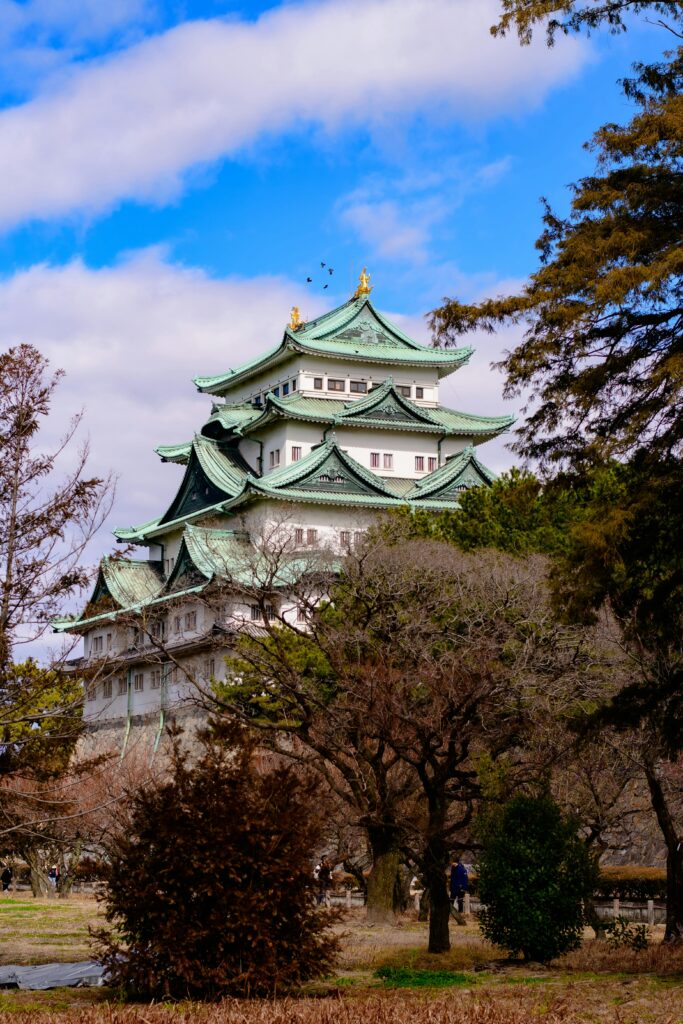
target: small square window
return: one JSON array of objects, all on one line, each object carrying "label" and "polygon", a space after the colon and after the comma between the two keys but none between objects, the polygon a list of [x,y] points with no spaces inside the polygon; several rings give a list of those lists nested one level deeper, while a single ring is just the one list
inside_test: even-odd
[{"label": "small square window", "polygon": [[313,377],[313,388],[316,390],[323,390],[323,377]]},{"label": "small square window", "polygon": [[280,388],[278,387],[272,389],[273,394],[275,397],[279,397],[280,392]]},{"label": "small square window", "polygon": [[112,680],[108,680],[103,683],[103,698],[107,699],[112,697]]},{"label": "small square window", "polygon": [[94,701],[97,695],[96,691],[96,687],[93,683],[86,686],[85,696],[87,701]]},{"label": "small square window", "polygon": [[407,386],[399,385],[397,389],[402,396],[410,398],[411,396],[411,387]]},{"label": "small square window", "polygon": [[151,689],[159,689],[161,684],[161,669],[156,669],[151,671]]},{"label": "small square window", "polygon": [[266,621],[271,622],[275,619],[275,611],[272,605],[268,604],[265,607],[265,615]]},{"label": "small square window", "polygon": [[301,446],[292,446],[291,453],[291,457],[293,462],[301,460],[302,455],[302,450]]},{"label": "small square window", "polygon": [[437,468],[437,457],[428,457],[428,472],[434,472]]},{"label": "small square window", "polygon": [[318,534],[317,529],[309,528],[306,532],[306,541],[308,545],[313,545],[317,543],[317,538]]},{"label": "small square window", "polygon": [[365,535],[363,531],[354,531],[354,546],[360,545],[363,541]]},{"label": "small square window", "polygon": [[350,393],[359,393],[363,394],[367,393],[367,383],[363,381],[350,381]]},{"label": "small square window", "polygon": [[112,650],[113,642],[112,634],[108,633],[106,637],[106,647],[107,651],[108,651]]},{"label": "small square window", "polygon": [[376,452],[370,452],[370,464],[371,468],[379,468],[380,464],[380,453]]},{"label": "small square window", "polygon": [[420,472],[424,471],[424,456],[415,456],[415,471]]},{"label": "small square window", "polygon": [[393,469],[393,454],[389,453],[384,453],[383,458],[383,469],[389,470]]},{"label": "small square window", "polygon": [[282,390],[283,396],[288,396],[290,387],[288,382],[284,384],[283,385]]},{"label": "small square window", "polygon": [[134,690],[137,692],[142,692],[144,689],[144,673],[136,673],[134,676]]},{"label": "small square window", "polygon": [[416,387],[415,392],[415,398],[418,399],[423,399],[424,397],[424,388],[422,387]]},{"label": "small square window", "polygon": [[304,532],[303,528],[295,528],[294,533],[294,538],[295,544],[300,545],[304,543]]},{"label": "small square window", "polygon": [[187,630],[192,630],[196,629],[196,611],[192,611],[185,614],[184,619],[184,628]]},{"label": "small square window", "polygon": [[103,649],[103,640],[102,636],[97,636],[93,638],[92,647],[93,653],[101,653]]},{"label": "small square window", "polygon": [[118,683],[118,694],[123,695],[127,693],[127,682],[125,678],[119,678]]},{"label": "small square window", "polygon": [[291,382],[291,391],[293,392],[297,390],[297,381],[298,380],[294,379]]},{"label": "small square window", "polygon": [[280,449],[275,449],[270,451],[270,468],[274,468],[280,465]]},{"label": "small square window", "polygon": [[306,623],[306,609],[302,606],[297,606],[297,614],[296,619],[297,623]]},{"label": "small square window", "polygon": [[181,616],[177,615],[173,619],[174,625],[174,631],[177,633],[181,631],[182,627]]},{"label": "small square window", "polygon": [[207,662],[207,677],[210,679],[215,676],[215,658],[210,658]]},{"label": "small square window", "polygon": [[254,604],[250,606],[250,615],[251,621],[261,621],[261,613],[260,609],[258,605]]},{"label": "small square window", "polygon": [[351,540],[351,532],[347,530],[341,530],[340,533],[340,542],[342,546],[346,547],[350,546]]},{"label": "small square window", "polygon": [[346,383],[343,379],[338,379],[328,378],[327,385],[327,389],[330,391],[344,392],[346,389]]}]

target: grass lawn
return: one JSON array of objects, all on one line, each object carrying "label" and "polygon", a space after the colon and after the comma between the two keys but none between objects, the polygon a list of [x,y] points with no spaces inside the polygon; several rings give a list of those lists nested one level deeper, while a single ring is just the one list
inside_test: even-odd
[{"label": "grass lawn", "polygon": [[[44,993],[0,991],[0,1019],[22,1024],[168,1024],[195,1021],[210,1024],[503,1024],[603,1022],[622,1024],[683,1024],[683,950],[670,950],[654,944],[644,953],[612,952],[606,945],[588,939],[580,950],[546,967],[512,962],[482,940],[475,924],[452,928],[452,950],[436,957],[426,954],[426,926],[408,917],[394,928],[367,926],[361,911],[351,911],[340,927],[344,935],[342,953],[334,976],[308,986],[300,998],[271,1001],[225,1001],[216,1005],[179,1004],[174,1006],[120,1005],[111,991],[63,989]],[[0,900],[0,953],[3,963],[28,963],[89,959],[88,926],[102,922],[97,902],[83,898],[42,900],[14,897]],[[661,929],[656,929],[655,942],[661,941]]]}]

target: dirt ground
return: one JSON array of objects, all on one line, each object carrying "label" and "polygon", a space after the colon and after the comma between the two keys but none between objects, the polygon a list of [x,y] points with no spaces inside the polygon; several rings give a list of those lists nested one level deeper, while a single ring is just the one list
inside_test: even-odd
[{"label": "dirt ground", "polygon": [[[588,937],[580,950],[548,966],[519,964],[482,940],[475,922],[462,927],[452,923],[452,951],[437,957],[426,954],[426,925],[406,916],[394,927],[368,925],[361,910],[349,911],[339,926],[344,943],[336,972],[330,977],[307,987],[299,998],[275,1001],[225,1001],[217,1005],[122,1006],[107,989],[87,990],[63,989],[45,993],[0,991],[0,1019],[22,1024],[165,1024],[180,1021],[196,1021],[208,1024],[430,1024],[520,1024],[537,1020],[553,1024],[586,1022],[626,1024],[683,1024],[683,951],[661,947],[661,929],[656,929],[650,948],[642,953],[615,952]],[[0,955],[4,964],[71,961],[90,958],[88,927],[102,922],[99,907],[92,898],[37,900],[19,896],[0,899]]]}]

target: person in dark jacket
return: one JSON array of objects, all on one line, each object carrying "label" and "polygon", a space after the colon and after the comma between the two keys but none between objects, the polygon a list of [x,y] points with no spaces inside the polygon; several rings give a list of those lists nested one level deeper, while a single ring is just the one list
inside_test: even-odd
[{"label": "person in dark jacket", "polygon": [[452,864],[451,864],[450,881],[450,894],[451,900],[459,913],[463,913],[464,905],[464,896],[468,889],[468,874],[467,870],[458,857]]},{"label": "person in dark jacket", "polygon": [[13,875],[11,867],[8,865],[6,865],[3,870],[0,876],[0,880],[2,883],[2,891],[6,891],[9,889],[12,879]]}]

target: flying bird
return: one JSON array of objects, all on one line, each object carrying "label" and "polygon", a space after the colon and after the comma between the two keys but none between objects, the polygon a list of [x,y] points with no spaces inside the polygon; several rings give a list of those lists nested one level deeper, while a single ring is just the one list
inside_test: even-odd
[{"label": "flying bird", "polygon": [[324,268],[326,265],[326,263],[322,261],[320,263],[321,268]]},{"label": "flying bird", "polygon": [[328,274],[331,275],[334,273],[334,269],[332,268],[328,268]]},{"label": "flying bird", "polygon": [[306,278],[307,283],[311,283],[313,279],[310,276]]},{"label": "flying bird", "polygon": [[323,290],[328,288],[328,284],[326,284],[323,286]]}]

